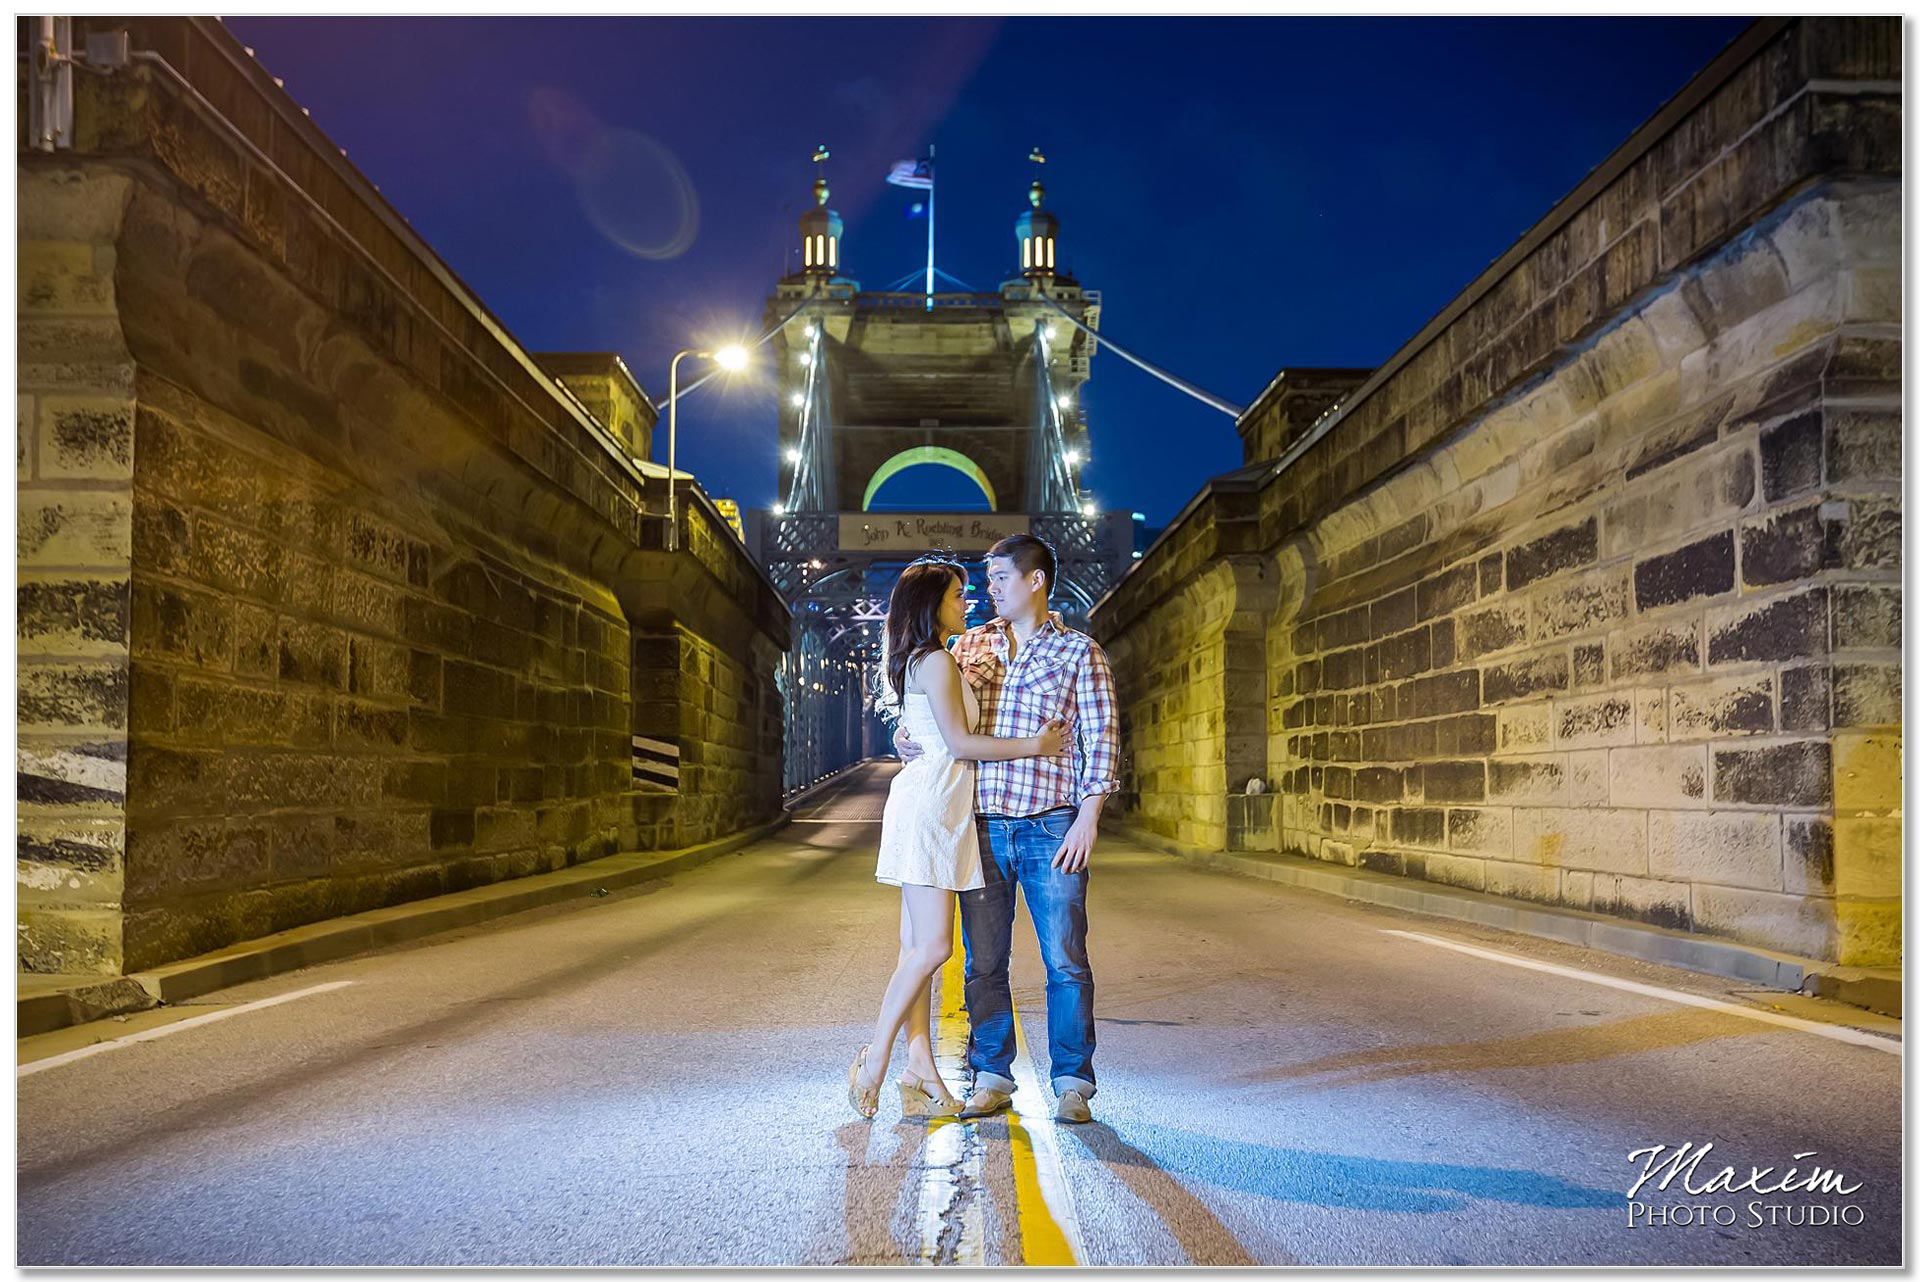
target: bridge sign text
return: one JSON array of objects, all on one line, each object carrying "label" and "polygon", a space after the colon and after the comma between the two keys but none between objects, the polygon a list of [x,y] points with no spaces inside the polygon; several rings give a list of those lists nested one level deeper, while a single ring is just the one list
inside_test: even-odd
[{"label": "bridge sign text", "polygon": [[938,549],[959,552],[982,552],[1010,534],[1029,532],[1029,518],[1024,515],[984,514],[913,514],[860,512],[840,514],[838,547],[842,551],[895,551],[917,553]]}]

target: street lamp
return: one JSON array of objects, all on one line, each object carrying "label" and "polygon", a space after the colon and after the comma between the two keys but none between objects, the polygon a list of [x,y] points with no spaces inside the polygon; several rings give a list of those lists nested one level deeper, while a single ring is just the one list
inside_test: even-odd
[{"label": "street lamp", "polygon": [[724,370],[738,371],[748,364],[748,351],[738,344],[711,351],[703,349],[687,349],[677,352],[670,362],[668,406],[669,426],[669,467],[668,488],[669,506],[666,550],[677,550],[677,492],[675,480],[677,473],[677,366],[684,357],[692,356],[710,359]]}]

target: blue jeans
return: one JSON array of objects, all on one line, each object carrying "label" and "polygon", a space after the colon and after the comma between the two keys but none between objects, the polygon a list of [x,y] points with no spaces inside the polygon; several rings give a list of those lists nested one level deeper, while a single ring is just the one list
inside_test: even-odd
[{"label": "blue jeans", "polygon": [[1015,1034],[1009,967],[1016,884],[1025,898],[1047,974],[1047,1005],[1051,1080],[1056,1093],[1077,1089],[1090,1098],[1094,1092],[1094,983],[1086,952],[1088,870],[1069,875],[1050,866],[1077,812],[1056,810],[1029,817],[982,816],[984,887],[959,893],[965,951],[965,996],[970,1025],[968,1058],[977,1085],[1011,1092]]}]

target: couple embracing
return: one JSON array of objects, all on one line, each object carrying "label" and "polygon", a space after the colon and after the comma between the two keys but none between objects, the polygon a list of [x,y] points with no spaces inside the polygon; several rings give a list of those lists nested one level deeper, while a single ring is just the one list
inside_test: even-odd
[{"label": "couple embracing", "polygon": [[[907,1063],[898,1083],[905,1113],[978,1118],[1004,1108],[1011,1100],[1015,1032],[1009,973],[1016,886],[1024,896],[1045,964],[1051,1078],[1059,1121],[1086,1122],[1095,1089],[1093,979],[1086,952],[1088,865],[1106,795],[1117,790],[1118,739],[1112,674],[1106,655],[1089,636],[1066,627],[1047,604],[1058,566],[1045,541],[1024,534],[1002,539],[987,554],[987,578],[996,618],[970,630],[965,628],[967,570],[952,560],[924,559],[908,567],[893,590],[887,615],[882,700],[899,708],[895,746],[906,763],[893,780],[885,809],[876,878],[902,889],[901,948],[873,1033],[848,1072],[849,1099],[862,1116],[874,1117],[895,1041],[904,1028]],[[955,898],[961,915],[972,1086],[964,1103],[949,1092],[934,1061],[930,1026],[932,977],[951,955]]]}]

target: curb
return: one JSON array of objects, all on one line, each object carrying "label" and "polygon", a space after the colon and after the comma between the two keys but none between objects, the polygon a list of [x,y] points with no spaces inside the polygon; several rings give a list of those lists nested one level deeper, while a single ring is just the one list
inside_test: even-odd
[{"label": "curb", "polygon": [[1548,906],[1295,856],[1262,852],[1226,852],[1198,849],[1116,822],[1110,826],[1127,840],[1207,867],[1349,899],[1541,937],[1683,969],[1751,982],[1770,988],[1832,999],[1899,1019],[1903,1014],[1901,971],[1851,967],[1777,952],[1728,940],[1695,935],[1585,911]]},{"label": "curb", "polygon": [[584,887],[620,889],[670,876],[764,839],[786,826],[790,817],[784,812],[777,820],[710,842],[678,850],[617,853],[580,865],[305,925],[126,976],[71,976],[71,985],[17,997],[17,1037],[24,1037],[199,996],[212,991],[580,897]]}]

